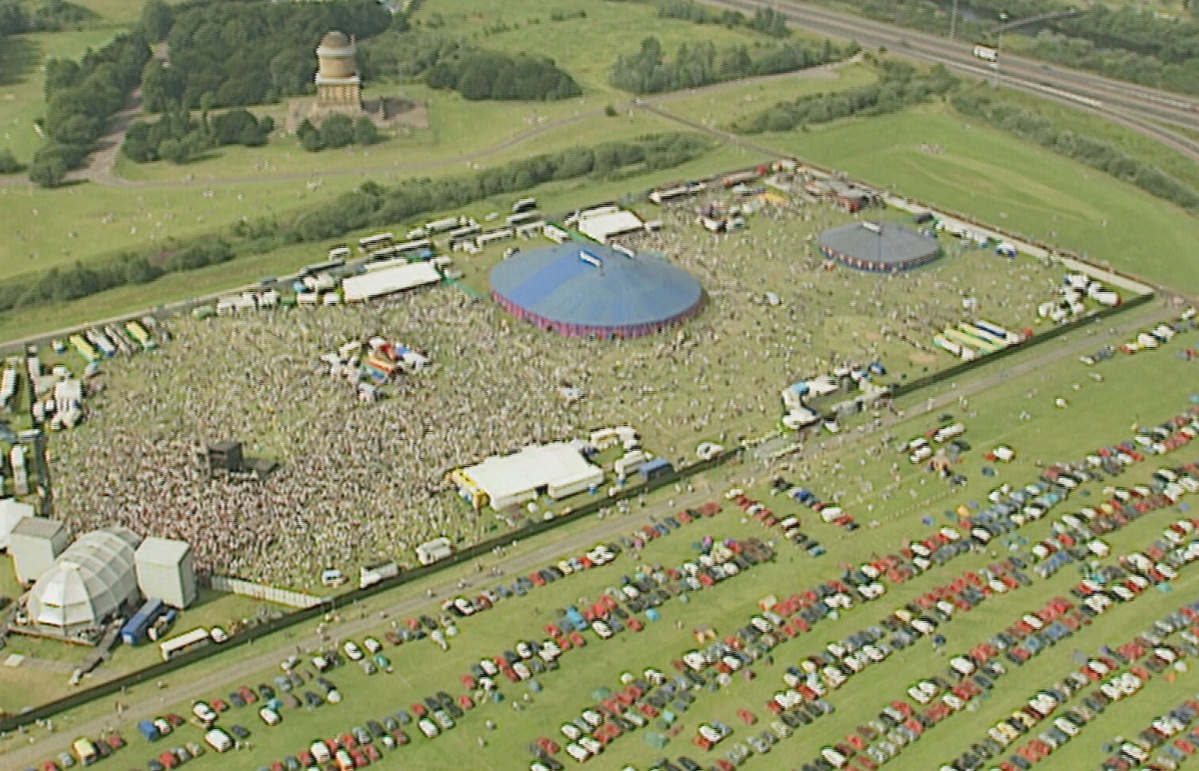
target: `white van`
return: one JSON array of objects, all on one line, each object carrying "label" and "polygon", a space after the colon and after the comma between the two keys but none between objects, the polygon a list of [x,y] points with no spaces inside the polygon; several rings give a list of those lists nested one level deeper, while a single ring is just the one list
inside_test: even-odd
[{"label": "white van", "polygon": [[216,751],[222,753],[234,748],[234,741],[223,729],[215,728],[208,731],[205,735],[205,741]]},{"label": "white van", "polygon": [[313,742],[309,749],[315,760],[322,765],[328,762],[332,757],[331,751],[325,741],[318,740]]}]

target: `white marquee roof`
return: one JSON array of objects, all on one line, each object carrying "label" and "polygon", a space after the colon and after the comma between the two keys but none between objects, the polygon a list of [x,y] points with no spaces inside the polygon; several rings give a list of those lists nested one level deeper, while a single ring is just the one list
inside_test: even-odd
[{"label": "white marquee roof", "polygon": [[476,465],[461,469],[464,474],[487,493],[493,504],[517,498],[527,497],[525,494],[540,487],[572,484],[585,479],[602,478],[602,471],[588,462],[580,453],[566,442],[555,442],[545,445],[528,447],[507,456],[489,458]]},{"label": "white marquee roof", "polygon": [[29,616],[37,625],[60,628],[64,633],[71,634],[96,625],[115,614],[121,605],[138,592],[134,567],[134,548],[139,538],[128,529],[114,527],[87,533],[81,536],[56,560],[55,566],[39,578],[28,599]]},{"label": "white marquee roof", "polygon": [[440,282],[441,276],[431,262],[415,262],[346,278],[343,282],[344,298],[346,302],[362,301],[413,288],[418,286]]}]

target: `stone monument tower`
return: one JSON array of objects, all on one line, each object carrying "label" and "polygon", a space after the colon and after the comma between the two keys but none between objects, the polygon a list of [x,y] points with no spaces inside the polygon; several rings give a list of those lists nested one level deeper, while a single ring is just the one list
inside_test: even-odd
[{"label": "stone monument tower", "polygon": [[320,112],[337,112],[356,113],[362,111],[361,90],[361,80],[357,71],[355,42],[340,31],[330,31],[321,40],[316,52],[318,59],[318,68],[315,78],[317,89],[316,110]]}]

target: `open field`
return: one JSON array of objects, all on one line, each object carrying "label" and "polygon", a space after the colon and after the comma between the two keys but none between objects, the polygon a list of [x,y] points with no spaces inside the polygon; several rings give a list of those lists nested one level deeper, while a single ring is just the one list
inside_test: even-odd
[{"label": "open field", "polygon": [[917,199],[933,202],[1071,251],[1191,295],[1199,291],[1199,262],[1180,257],[1189,253],[1189,246],[1199,234],[1199,220],[1131,186],[1030,144],[1017,142],[981,124],[965,121],[942,106],[931,106],[880,119],[854,120],[797,134],[762,137],[789,152]]}]

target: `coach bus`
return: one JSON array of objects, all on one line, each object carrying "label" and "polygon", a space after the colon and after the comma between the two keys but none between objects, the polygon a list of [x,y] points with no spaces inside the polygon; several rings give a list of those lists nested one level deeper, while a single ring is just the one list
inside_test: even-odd
[{"label": "coach bus", "polygon": [[200,627],[160,643],[159,647],[164,660],[169,661],[176,655],[180,655],[204,646],[212,641],[211,635],[208,629]]},{"label": "coach bus", "polygon": [[537,199],[533,197],[521,198],[512,204],[511,211],[513,214],[517,214],[537,208]]}]

